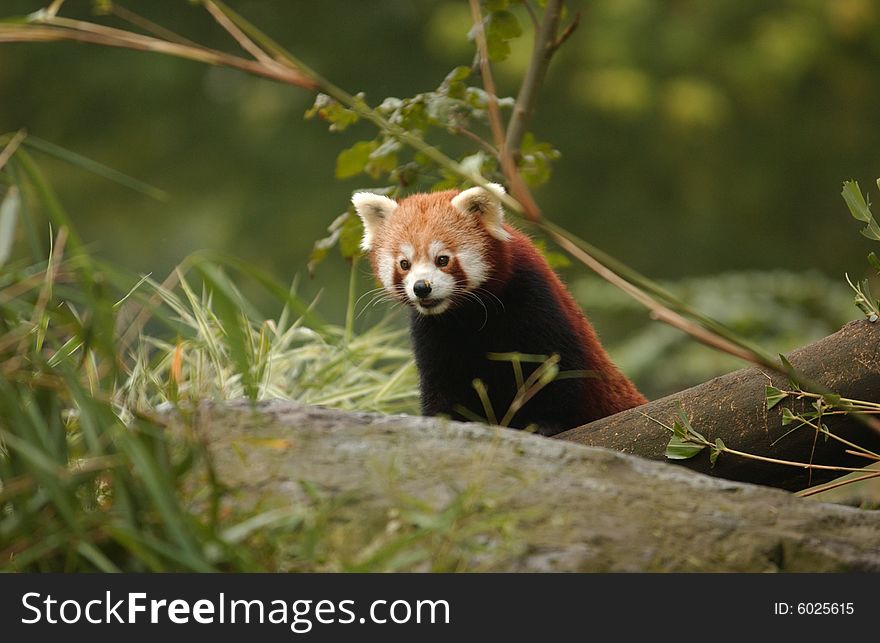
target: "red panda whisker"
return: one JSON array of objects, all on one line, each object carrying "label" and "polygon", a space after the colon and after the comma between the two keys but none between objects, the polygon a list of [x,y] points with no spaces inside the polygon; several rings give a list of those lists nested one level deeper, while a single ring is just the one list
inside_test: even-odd
[{"label": "red panda whisker", "polygon": [[382,294],[386,293],[385,287],[380,287],[369,290],[365,292],[356,300],[355,305],[356,306],[365,298],[369,296],[373,296],[378,294]]},{"label": "red panda whisker", "polygon": [[493,301],[493,305],[497,303],[496,311],[500,306],[500,312],[506,312],[506,309],[502,300],[496,295],[490,291],[480,287],[481,288],[477,288],[472,292],[477,293],[482,293],[489,297]]}]

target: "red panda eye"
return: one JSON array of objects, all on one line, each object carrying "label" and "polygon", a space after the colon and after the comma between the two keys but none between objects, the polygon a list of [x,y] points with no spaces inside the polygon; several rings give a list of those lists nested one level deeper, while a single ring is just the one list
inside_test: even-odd
[{"label": "red panda eye", "polygon": [[411,265],[409,261],[405,259],[401,259],[403,260],[400,260],[400,266],[402,270],[407,271],[410,269]]},{"label": "red panda eye", "polygon": [[437,257],[436,261],[436,265],[439,267],[446,267],[449,263],[450,258],[446,255],[442,255]]}]

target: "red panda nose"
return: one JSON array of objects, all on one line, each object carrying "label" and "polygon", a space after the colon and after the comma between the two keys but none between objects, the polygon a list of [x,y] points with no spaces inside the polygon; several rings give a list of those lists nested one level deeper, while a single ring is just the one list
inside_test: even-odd
[{"label": "red panda nose", "polygon": [[420,299],[427,298],[430,294],[432,290],[430,283],[425,280],[417,280],[413,286],[413,291],[416,296]]}]

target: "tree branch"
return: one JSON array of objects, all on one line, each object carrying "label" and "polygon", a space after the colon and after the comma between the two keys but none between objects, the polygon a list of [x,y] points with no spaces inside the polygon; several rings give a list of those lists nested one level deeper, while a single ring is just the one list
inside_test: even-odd
[{"label": "tree branch", "polygon": [[[694,428],[713,444],[720,437],[729,452],[721,454],[713,465],[709,458],[710,447],[691,459],[675,461],[685,467],[719,477],[797,490],[838,477],[834,467],[859,468],[866,466],[865,459],[847,449],[847,443],[857,444],[863,451],[876,452],[880,449],[880,435],[868,429],[855,415],[824,415],[822,424],[839,439],[829,440],[818,434],[815,427],[801,426],[788,433],[793,425],[783,426],[782,408],[789,406],[797,413],[810,410],[812,398],[796,399],[792,397],[768,410],[765,395],[765,386],[770,384],[784,391],[788,385],[788,376],[751,367],[734,372],[681,392],[553,436],[591,446],[600,446],[656,460],[666,460],[665,451],[672,434],[667,428],[676,420],[679,402]],[[792,352],[788,357],[799,372],[848,398],[870,401],[880,401],[880,324],[863,320],[850,323],[835,334]],[[781,466],[771,463],[771,459],[800,461],[798,465]],[[762,458],[741,457],[735,451]]]},{"label": "tree branch", "polygon": [[540,208],[519,173],[514,159],[507,148],[505,142],[505,133],[497,98],[497,94],[489,60],[488,52],[478,0],[470,0],[470,5],[484,88],[489,96],[488,113],[494,141],[498,151],[500,165],[508,183],[512,196],[522,207],[523,212],[531,221],[538,221],[542,219]]},{"label": "tree branch", "polygon": [[[557,40],[559,22],[564,0],[548,0],[540,26],[536,31],[531,60],[523,78],[509,124],[505,144],[506,149],[515,159],[532,116],[538,94],[543,83],[550,61],[564,38]],[[572,24],[577,25],[577,16]]]}]

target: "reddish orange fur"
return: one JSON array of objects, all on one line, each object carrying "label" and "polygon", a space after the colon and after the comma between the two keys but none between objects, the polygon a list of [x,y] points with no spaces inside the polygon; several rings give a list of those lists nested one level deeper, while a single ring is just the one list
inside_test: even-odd
[{"label": "reddish orange fur", "polygon": [[[457,416],[451,409],[454,403],[469,406],[459,399],[474,376],[492,380],[493,394],[503,403],[510,398],[500,390],[510,386],[494,372],[488,372],[480,360],[485,361],[487,352],[559,353],[562,359],[561,368],[592,371],[596,376],[552,384],[558,392],[543,393],[532,402],[538,424],[548,416],[546,433],[550,434],[643,404],[647,401],[628,378],[617,369],[600,343],[594,330],[560,279],[528,237],[505,223],[510,240],[502,241],[489,234],[479,214],[459,211],[450,204],[457,191],[412,195],[401,201],[376,235],[370,257],[375,273],[379,274],[379,258],[382,253],[395,253],[402,242],[412,245],[416,256],[426,255],[431,241],[440,241],[454,252],[464,244],[478,249],[489,268],[489,278],[481,287],[518,309],[493,312],[486,333],[493,333],[492,337],[477,338],[484,328],[470,322],[461,308],[428,318],[413,313],[414,346],[422,380],[423,411],[428,414],[445,413]],[[446,375],[462,379],[461,388],[452,392],[443,390]],[[401,278],[400,266],[395,265],[393,282],[398,285]],[[555,409],[561,404],[566,407],[564,416],[560,418]],[[449,266],[450,275],[462,269],[453,262]],[[504,290],[515,279],[517,293]],[[527,290],[537,295],[518,299]],[[542,305],[549,297],[555,305]]]}]

